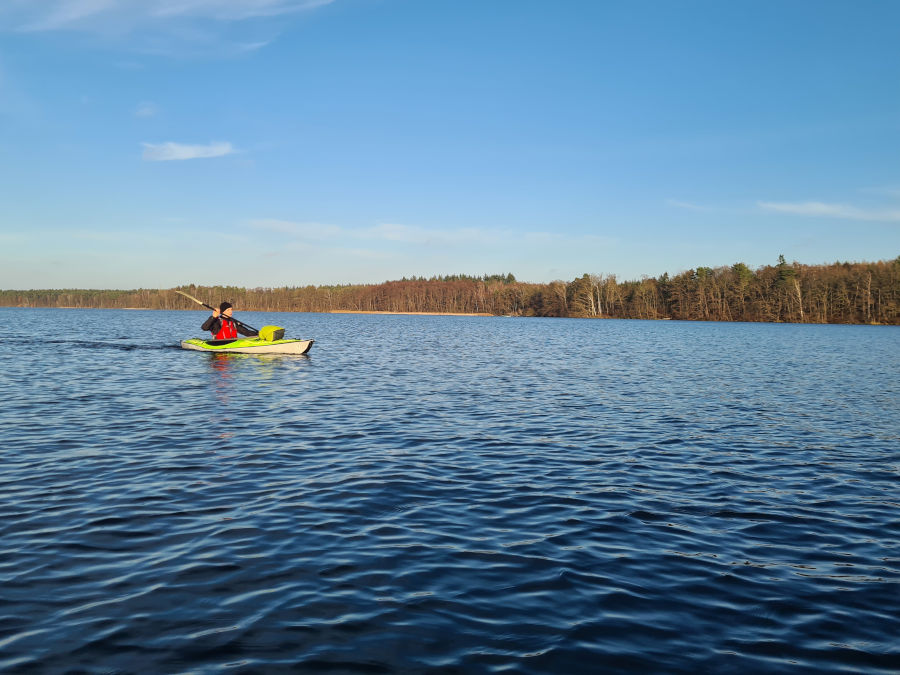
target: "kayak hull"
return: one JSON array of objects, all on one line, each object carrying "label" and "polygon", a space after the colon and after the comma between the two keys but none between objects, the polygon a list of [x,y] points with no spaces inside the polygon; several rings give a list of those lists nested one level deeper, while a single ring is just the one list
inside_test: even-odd
[{"label": "kayak hull", "polygon": [[180,345],[183,349],[217,353],[266,354],[289,354],[300,355],[308,353],[315,340],[297,340],[293,339],[270,341],[257,339],[213,340],[207,341],[195,338],[182,341]]}]

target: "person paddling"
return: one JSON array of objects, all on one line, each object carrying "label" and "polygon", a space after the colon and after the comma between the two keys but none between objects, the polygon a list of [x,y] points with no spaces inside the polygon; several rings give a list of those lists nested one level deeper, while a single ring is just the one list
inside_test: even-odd
[{"label": "person paddling", "polygon": [[231,303],[225,302],[221,302],[219,309],[213,309],[213,313],[203,324],[200,329],[212,332],[215,340],[224,339],[233,339],[238,337],[238,333],[245,336],[254,336],[257,334],[243,325],[243,324],[232,319],[233,309]]}]

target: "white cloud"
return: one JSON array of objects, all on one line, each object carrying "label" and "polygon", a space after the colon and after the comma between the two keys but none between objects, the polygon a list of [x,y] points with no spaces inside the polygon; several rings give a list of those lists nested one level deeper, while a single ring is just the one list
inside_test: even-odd
[{"label": "white cloud", "polygon": [[331,252],[344,256],[371,261],[382,261],[393,260],[397,258],[394,254],[387,252],[361,248],[335,248]]},{"label": "white cloud", "polygon": [[461,228],[445,230],[424,228],[424,227],[390,223],[385,223],[372,227],[358,230],[357,234],[360,238],[412,244],[453,244],[486,243],[497,240],[498,233],[491,231],[474,228]]},{"label": "white cloud", "polygon": [[241,20],[251,18],[276,16],[311,9],[329,4],[334,0],[230,0],[226,2],[222,0],[154,0],[150,1],[144,0],[140,4],[146,5],[154,16],[197,16],[213,18],[219,20]]},{"label": "white cloud", "polygon": [[237,44],[236,47],[237,51],[240,52],[246,53],[259,50],[271,44],[272,40],[264,40],[255,42]]},{"label": "white cloud", "polygon": [[115,232],[79,229],[71,232],[67,232],[66,235],[74,239],[93,241],[120,241],[129,236],[127,232]]},{"label": "white cloud", "polygon": [[343,229],[337,226],[310,222],[301,223],[275,219],[259,219],[249,221],[250,226],[256,229],[291,235],[303,239],[320,240],[337,237],[344,233]]},{"label": "white cloud", "polygon": [[814,216],[856,220],[892,222],[900,222],[900,210],[890,210],[864,209],[850,205],[818,202],[758,202],[758,206],[763,210],[805,216]]},{"label": "white cloud", "polygon": [[126,60],[118,60],[112,64],[114,67],[124,71],[139,71],[144,69],[145,65],[136,61]]},{"label": "white cloud", "polygon": [[678,208],[696,211],[710,211],[711,207],[695,204],[690,202],[668,199],[670,200],[666,200],[666,204],[673,207]]},{"label": "white cloud", "polygon": [[329,4],[335,0],[6,0],[0,10],[0,29],[33,31],[76,30],[87,32],[107,32],[111,26],[127,31],[174,19],[233,21],[278,16],[312,9]]},{"label": "white cloud", "polygon": [[361,228],[349,228],[312,222],[297,222],[273,219],[257,219],[249,221],[250,225],[257,229],[285,234],[302,239],[313,240],[331,239],[340,237],[353,240],[378,241],[420,245],[443,245],[497,242],[505,233],[472,228],[462,228],[442,230],[415,226],[387,223]]},{"label": "white cloud", "polygon": [[27,30],[51,30],[76,23],[114,9],[117,0],[65,0],[54,3],[33,3],[30,9],[33,13],[28,23],[23,27]]},{"label": "white cloud", "polygon": [[[0,34],[7,31],[30,33],[66,32],[83,34],[91,38],[91,43],[120,49],[127,53],[172,57],[228,57],[255,52],[272,43],[288,26],[289,15],[297,14],[330,4],[336,0],[0,0]],[[120,59],[120,67],[141,67]]]},{"label": "white cloud", "polygon": [[554,245],[563,242],[567,236],[560,232],[527,232],[519,235],[524,241],[540,245]]},{"label": "white cloud", "polygon": [[136,117],[141,117],[143,118],[155,116],[159,110],[157,105],[151,102],[141,102],[136,108],[134,113]]},{"label": "white cloud", "polygon": [[432,236],[429,230],[424,228],[397,224],[381,224],[376,226],[359,231],[362,238],[407,243],[412,243],[421,244],[428,243]]},{"label": "white cloud", "polygon": [[583,251],[598,247],[609,248],[618,244],[618,239],[604,235],[567,233],[560,231],[555,232],[527,232],[523,234],[509,234],[506,241],[519,239],[529,245],[537,246],[546,249],[557,247],[563,247],[567,249],[576,248]]},{"label": "white cloud", "polygon": [[894,198],[900,198],[900,186],[890,186],[886,187],[882,186],[883,187],[869,187],[860,189],[860,192],[882,196],[886,196]]},{"label": "white cloud", "polygon": [[[618,241],[607,236],[544,231],[518,233],[510,230],[463,227],[459,228],[439,229],[392,223],[384,223],[368,227],[344,227],[313,222],[301,222],[273,219],[255,219],[246,223],[254,229],[284,235],[283,251],[301,245],[307,249],[311,246],[327,246],[328,251],[352,251],[355,256],[384,257],[386,249],[392,251],[391,255],[400,255],[404,249],[415,251],[414,255],[429,255],[440,253],[501,250],[507,253],[514,250],[568,250],[575,248],[584,251],[608,250],[617,246]],[[353,247],[356,242],[371,249]]]},{"label": "white cloud", "polygon": [[235,151],[230,142],[214,142],[207,145],[189,145],[170,142],[159,144],[143,143],[144,148],[142,159],[146,161],[169,161],[219,157],[235,153]]}]

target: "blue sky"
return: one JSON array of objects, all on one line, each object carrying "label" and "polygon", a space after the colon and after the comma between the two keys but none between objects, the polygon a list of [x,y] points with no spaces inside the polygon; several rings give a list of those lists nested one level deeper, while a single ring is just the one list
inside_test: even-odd
[{"label": "blue sky", "polygon": [[895,258],[900,245],[900,2],[811,0],[619,0],[4,0],[0,7],[0,288],[164,288],[187,283],[267,286],[375,282],[415,275],[511,273],[526,281],[568,280],[587,272],[629,279],[744,261],[752,267],[774,263],[779,255],[806,263]]}]

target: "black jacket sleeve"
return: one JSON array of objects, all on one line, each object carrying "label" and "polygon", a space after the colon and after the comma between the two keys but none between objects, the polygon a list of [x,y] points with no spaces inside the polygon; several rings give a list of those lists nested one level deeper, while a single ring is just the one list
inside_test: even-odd
[{"label": "black jacket sleeve", "polygon": [[216,334],[221,330],[221,321],[216,317],[210,316],[206,320],[201,327],[201,330],[213,332],[211,333]]},{"label": "black jacket sleeve", "polygon": [[257,333],[244,327],[241,323],[236,323],[235,325],[238,333],[245,336],[256,336]]}]

